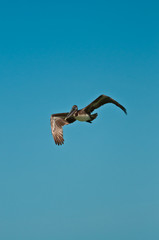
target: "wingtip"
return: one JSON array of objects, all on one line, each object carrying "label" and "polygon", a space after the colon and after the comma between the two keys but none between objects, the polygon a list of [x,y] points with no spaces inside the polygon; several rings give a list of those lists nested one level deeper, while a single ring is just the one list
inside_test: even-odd
[{"label": "wingtip", "polygon": [[64,144],[64,140],[60,142],[56,141],[55,140],[55,144],[59,146]]}]

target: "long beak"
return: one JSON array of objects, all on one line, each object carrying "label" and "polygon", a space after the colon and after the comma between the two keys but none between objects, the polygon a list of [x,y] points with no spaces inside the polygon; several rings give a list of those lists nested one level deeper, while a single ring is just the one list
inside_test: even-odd
[{"label": "long beak", "polygon": [[72,116],[76,110],[77,109],[71,109],[70,113],[68,113],[68,114],[65,119],[66,119]]}]

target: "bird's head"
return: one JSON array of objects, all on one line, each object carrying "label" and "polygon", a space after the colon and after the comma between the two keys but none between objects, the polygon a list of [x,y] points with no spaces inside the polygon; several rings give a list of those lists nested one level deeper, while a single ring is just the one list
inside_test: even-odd
[{"label": "bird's head", "polygon": [[78,110],[78,109],[77,105],[73,105],[72,109],[71,110],[68,114],[66,118],[66,119],[74,115]]}]

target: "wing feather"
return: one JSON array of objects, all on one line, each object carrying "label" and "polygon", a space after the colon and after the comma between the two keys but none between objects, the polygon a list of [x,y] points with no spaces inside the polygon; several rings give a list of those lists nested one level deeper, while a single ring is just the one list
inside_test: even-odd
[{"label": "wing feather", "polygon": [[114,104],[118,107],[122,109],[125,113],[126,115],[127,113],[127,112],[125,108],[120,104],[116,101],[110,97],[105,95],[101,95],[96,99],[83,109],[85,111],[90,114],[92,112],[96,109],[100,107],[105,104],[109,103],[113,103]]},{"label": "wing feather", "polygon": [[55,144],[60,145],[64,144],[63,131],[63,126],[67,125],[75,121],[76,120],[72,118],[68,118],[66,121],[65,118],[66,117],[68,113],[62,113],[60,114],[55,114],[51,115],[50,121],[51,125],[51,129],[52,133],[55,143]]}]

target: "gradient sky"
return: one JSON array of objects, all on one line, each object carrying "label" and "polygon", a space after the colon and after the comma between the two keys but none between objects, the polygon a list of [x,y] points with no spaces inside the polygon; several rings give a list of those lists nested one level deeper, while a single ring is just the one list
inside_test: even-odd
[{"label": "gradient sky", "polygon": [[[0,140],[0,239],[7,240],[103,240],[159,240],[159,235],[159,122],[158,99],[159,79],[159,1],[75,1],[6,1],[0,3],[0,111],[1,115]],[[127,116],[118,108],[110,104],[98,109],[98,117],[92,124],[76,122],[64,128],[65,145],[59,147],[55,145],[51,134],[50,123],[50,114],[69,111],[74,103],[81,109],[101,94],[107,94],[118,101],[127,108]]]}]

